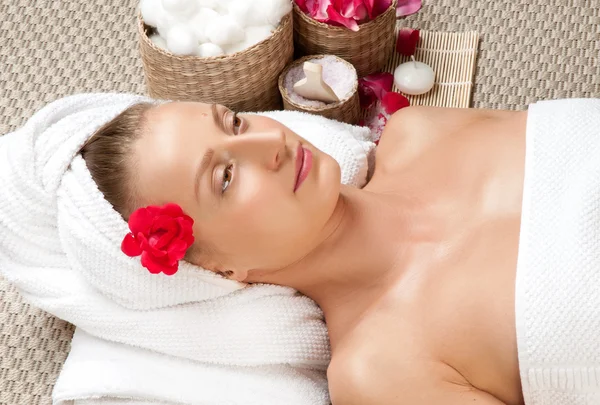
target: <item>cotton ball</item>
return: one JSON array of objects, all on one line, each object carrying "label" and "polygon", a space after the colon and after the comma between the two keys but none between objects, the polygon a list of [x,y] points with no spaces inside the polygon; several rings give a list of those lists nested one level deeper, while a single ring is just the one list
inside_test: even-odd
[{"label": "cotton ball", "polygon": [[180,24],[171,28],[168,33],[166,42],[169,51],[176,55],[187,55],[195,53],[198,44],[196,39],[190,29],[184,25]]},{"label": "cotton ball", "polygon": [[245,31],[229,16],[222,16],[214,20],[206,27],[206,34],[212,43],[216,44],[222,47],[228,45],[243,41],[245,38]]},{"label": "cotton ball", "polygon": [[200,8],[198,12],[192,17],[188,24],[193,33],[197,37],[198,42],[202,43],[209,42],[206,32],[207,27],[210,23],[216,19],[220,18],[220,15],[215,11],[211,9],[207,8]]},{"label": "cotton ball", "polygon": [[[220,0],[216,2],[216,6],[213,9],[223,15],[227,15],[229,12],[229,4],[234,1],[232,0]],[[247,0],[248,3],[252,3],[252,0]]]},{"label": "cotton ball", "polygon": [[257,9],[252,2],[245,0],[235,0],[229,3],[228,11],[230,16],[242,27],[246,27],[252,25],[256,25],[257,21],[260,25],[260,13]]},{"label": "cotton ball", "polygon": [[228,54],[232,54],[247,49],[271,36],[274,29],[275,28],[267,24],[266,26],[253,27],[249,27],[245,29],[246,35],[245,40],[234,44],[230,45],[225,49]]},{"label": "cotton ball", "polygon": [[163,14],[158,18],[158,22],[156,26],[159,34],[164,38],[167,38],[169,32],[171,28],[182,23],[180,19],[168,13],[163,10]]},{"label": "cotton ball", "polygon": [[212,43],[205,43],[198,46],[196,54],[201,57],[215,57],[219,56],[224,55],[224,52],[222,48]]},{"label": "cotton ball", "polygon": [[164,13],[161,0],[141,0],[139,5],[139,9],[141,13],[143,19],[145,23],[153,27],[157,27],[159,22],[160,16]]},{"label": "cotton ball", "polygon": [[165,11],[170,14],[176,16],[188,16],[194,13],[196,8],[196,0],[162,0],[162,5]]},{"label": "cotton ball", "polygon": [[285,16],[292,11],[292,5],[291,0],[271,0],[266,2],[264,10],[265,15],[266,19],[266,23],[276,26],[280,23],[284,16]]},{"label": "cotton ball", "polygon": [[218,8],[219,2],[219,0],[196,0],[197,7],[199,8],[206,7],[204,8],[209,8],[214,10]]},{"label": "cotton ball", "polygon": [[156,46],[162,49],[166,50],[168,49],[167,44],[167,43],[164,38],[157,34],[154,34],[149,37],[149,38],[152,43]]}]

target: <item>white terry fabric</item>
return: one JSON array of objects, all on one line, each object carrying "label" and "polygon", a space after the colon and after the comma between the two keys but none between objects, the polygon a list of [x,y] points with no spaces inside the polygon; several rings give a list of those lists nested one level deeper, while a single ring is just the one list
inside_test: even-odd
[{"label": "white terry fabric", "polygon": [[341,183],[358,187],[363,187],[367,181],[367,172],[369,168],[368,159],[375,151],[375,146],[370,128],[351,125],[303,112],[287,111],[281,111],[263,112],[258,114],[269,117],[282,123],[322,151],[330,155],[339,163],[342,170]]},{"label": "white terry fabric", "polygon": [[600,405],[600,99],[572,99],[539,102],[530,106],[528,114],[526,163],[523,206],[516,285],[516,320],[519,364],[524,397],[526,405]]},{"label": "white terry fabric", "polygon": [[151,404],[237,404],[252,405],[287,404],[294,405],[317,404],[329,404],[327,393],[327,383],[319,370],[292,368],[286,365],[238,366],[225,366],[179,359],[158,353],[94,338],[78,328],[74,334],[71,352],[55,385],[54,398],[56,403],[67,405],[70,398],[81,398],[84,404],[97,405]]},{"label": "white terry fabric", "polygon": [[[58,402],[100,396],[119,396],[129,381],[136,381],[140,400],[172,401],[183,397],[183,391],[196,395],[190,403],[232,404],[267,403],[275,395],[297,396],[298,404],[329,404],[324,375],[330,356],[327,332],[321,312],[314,302],[289,288],[266,285],[244,286],[184,262],[175,276],[152,275],[141,266],[139,259],[126,257],[120,250],[121,240],[128,231],[128,225],[104,198],[93,181],[82,158],[77,152],[87,139],[103,124],[134,103],[151,100],[131,94],[77,94],[51,103],[33,115],[21,129],[0,138],[0,271],[32,304],[76,325],[77,331],[65,370],[53,394]],[[228,402],[217,401],[209,388],[217,386],[215,379],[206,377],[218,368],[231,387],[253,381],[258,385],[252,390],[231,390]],[[138,367],[141,358],[155,358],[154,367]],[[189,378],[177,380],[169,377],[181,374],[178,368],[190,370]],[[320,123],[313,130],[322,133],[332,129]],[[93,359],[95,367],[89,367],[93,350],[105,353]],[[120,377],[121,386],[112,385],[114,373]],[[83,375],[95,384],[81,386]],[[192,391],[184,389],[183,384],[194,384]],[[158,368],[164,379],[152,376]],[[266,375],[276,369],[277,378]],[[283,383],[269,385],[272,378]],[[297,383],[299,372],[305,382]],[[311,389],[298,389],[303,384]]]}]

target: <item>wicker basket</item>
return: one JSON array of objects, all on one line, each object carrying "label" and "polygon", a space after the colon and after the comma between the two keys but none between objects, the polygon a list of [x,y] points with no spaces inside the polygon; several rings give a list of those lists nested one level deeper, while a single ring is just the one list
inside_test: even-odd
[{"label": "wicker basket", "polygon": [[373,20],[361,25],[359,30],[355,32],[343,27],[332,26],[328,24],[318,22],[307,15],[294,3],[294,39],[297,56],[316,54],[332,54],[342,58],[353,64],[357,70],[359,78],[382,70],[394,51],[395,39],[396,10],[397,0],[393,0],[391,7]]},{"label": "wicker basket", "polygon": [[152,98],[183,101],[197,101],[222,104],[236,111],[263,111],[281,109],[281,97],[277,87],[278,76],[288,63],[293,60],[293,19],[290,13],[282,19],[280,24],[271,37],[249,48],[235,54],[216,57],[203,58],[195,56],[176,56],[154,45],[149,38],[155,29],[145,24],[142,17],[138,14],[138,31],[140,52],[144,69],[148,93]]},{"label": "wicker basket", "polygon": [[[315,107],[302,105],[292,101],[284,84],[285,78],[290,70],[295,67],[301,65],[308,60],[320,59],[327,55],[308,55],[293,62],[285,68],[279,77],[279,90],[283,98],[284,109],[287,110],[301,111],[323,116],[327,118],[333,119],[351,124],[357,124],[360,118],[360,103],[358,93],[358,81],[355,82],[351,95],[347,98],[336,103],[331,103],[321,107]],[[353,70],[354,66],[342,59],[337,58]]]}]

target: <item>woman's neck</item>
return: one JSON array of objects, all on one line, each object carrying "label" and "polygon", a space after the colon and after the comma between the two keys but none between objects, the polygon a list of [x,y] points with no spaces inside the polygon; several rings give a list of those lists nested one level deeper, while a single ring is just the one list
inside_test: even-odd
[{"label": "woman's neck", "polygon": [[[266,274],[261,281],[293,287],[317,302],[324,311],[330,330],[346,330],[374,303],[401,273],[403,257],[401,250],[405,216],[399,206],[386,203],[386,196],[348,187],[343,187],[337,206],[328,224],[324,230],[322,242],[311,252],[297,263],[271,274]],[[394,240],[389,240],[392,232]]]}]

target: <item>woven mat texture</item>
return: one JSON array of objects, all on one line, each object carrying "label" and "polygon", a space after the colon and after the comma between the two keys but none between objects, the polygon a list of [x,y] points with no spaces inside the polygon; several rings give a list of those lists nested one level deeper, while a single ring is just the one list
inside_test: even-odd
[{"label": "woven mat texture", "polygon": [[[542,99],[569,97],[600,97],[600,0],[425,0],[420,12],[401,21],[401,25],[431,31],[477,31],[481,37],[471,106],[483,108],[523,109],[529,103]],[[16,129],[35,111],[50,101],[69,94],[86,91],[118,91],[140,93],[145,91],[141,63],[138,57],[135,26],[135,0],[0,0],[0,135]],[[72,327],[25,304],[13,288],[0,279],[0,405],[26,405],[49,404],[52,387],[68,351]]]}]

